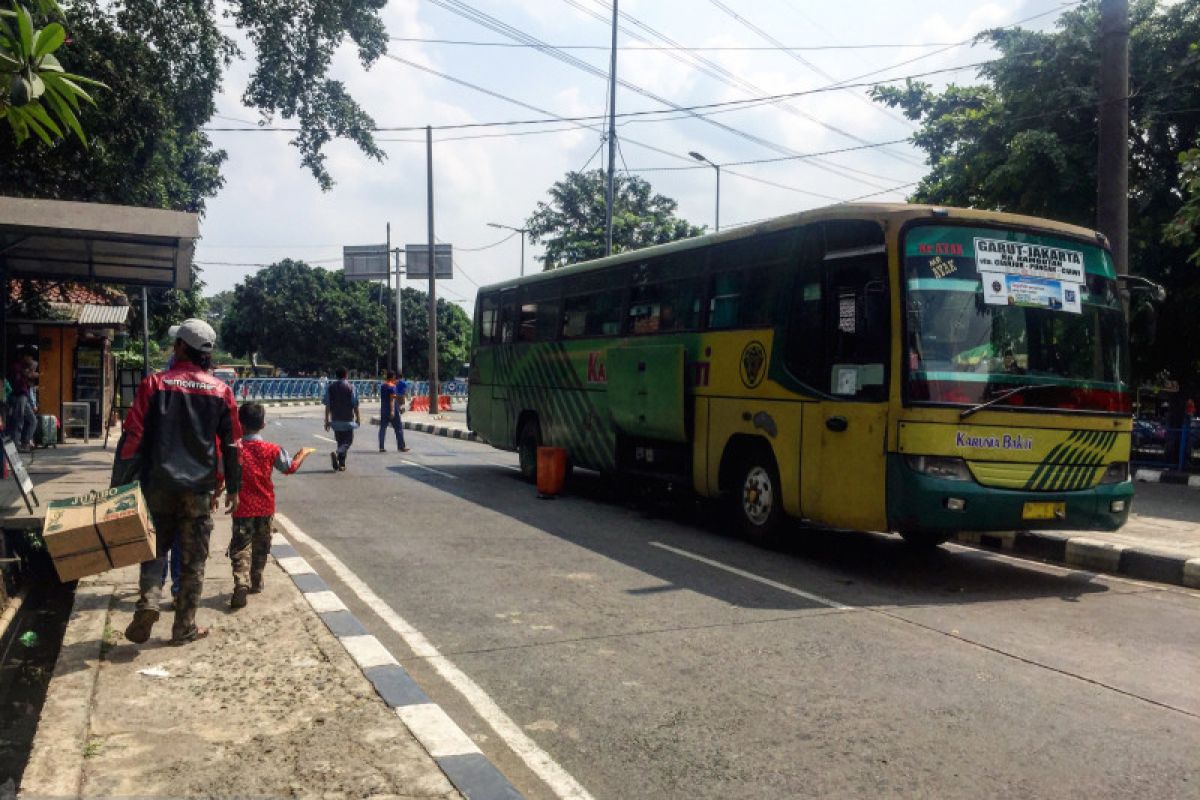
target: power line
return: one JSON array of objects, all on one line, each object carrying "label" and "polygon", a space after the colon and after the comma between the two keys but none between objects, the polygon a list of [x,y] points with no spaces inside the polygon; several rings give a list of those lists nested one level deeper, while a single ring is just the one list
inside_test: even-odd
[{"label": "power line", "polygon": [[[719,109],[748,108],[778,100],[864,87],[876,86],[906,80],[961,71],[995,63],[997,58],[977,62],[873,81],[857,83],[842,83],[838,85],[735,100],[672,107],[667,109],[620,112],[615,116],[622,119],[652,117],[681,112],[702,112]],[[585,122],[602,120],[601,115],[560,116],[424,66],[396,56],[388,56],[393,60],[491,95],[499,99],[518,104],[549,116],[545,118],[437,125],[432,126],[434,130],[457,130],[496,127],[511,127],[562,122]],[[264,126],[249,128],[204,127],[205,132],[294,132],[302,130],[299,126]],[[405,132],[424,131],[427,125],[406,125],[402,126],[374,126],[365,130],[371,132]],[[704,117],[704,113],[688,114],[689,117]]]},{"label": "power line", "polygon": [[516,232],[513,232],[498,241],[491,244],[475,248],[456,247],[455,250],[459,252],[478,252],[485,251],[498,246],[508,241],[516,235]]},{"label": "power line", "polygon": [[[959,44],[955,42],[925,42],[921,43],[881,43],[849,45],[759,46],[669,46],[665,45],[619,46],[618,50],[628,52],[644,51],[649,52],[673,50],[695,52],[766,52],[789,51],[824,51],[925,48]],[[393,36],[388,39],[393,42],[521,49],[532,49],[537,45],[513,42],[498,42]],[[553,45],[556,49],[610,52],[610,48],[605,45]]]},{"label": "power line", "polygon": [[[562,50],[558,50],[521,30],[485,13],[461,0],[430,0],[433,4],[516,41],[536,45],[539,51],[590,74],[608,80],[608,75],[597,67]],[[787,154],[789,149],[770,140],[696,113],[696,118],[738,137],[779,153]],[[620,86],[678,111],[686,110],[684,107],[628,80],[617,79]],[[576,0],[565,0],[574,5]]]},{"label": "power line", "polygon": [[[726,85],[746,92],[762,94],[764,89],[732,72],[717,62],[703,56],[688,53],[666,52],[669,57]],[[800,117],[840,135],[854,140],[863,141],[854,135],[782,100],[772,100],[770,104],[778,106],[783,111]],[[659,40],[671,45],[678,45],[673,39],[627,12],[620,12],[619,17]],[[609,17],[581,4],[580,0],[562,0],[567,4],[608,26]],[[840,172],[835,165],[818,160],[810,162],[813,166],[841,177],[875,185]],[[754,136],[752,141],[784,154],[796,152],[787,147],[770,142],[765,143]],[[645,36],[624,26],[619,26],[620,30],[639,41],[650,42]],[[597,5],[611,12],[611,6],[603,0],[592,0]],[[888,153],[894,157],[906,160],[897,154]]]}]

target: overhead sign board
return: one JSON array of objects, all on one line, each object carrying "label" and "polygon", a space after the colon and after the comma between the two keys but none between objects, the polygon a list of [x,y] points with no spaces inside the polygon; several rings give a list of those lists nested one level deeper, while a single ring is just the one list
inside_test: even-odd
[{"label": "overhead sign board", "polygon": [[344,274],[347,280],[355,281],[386,280],[389,274],[387,245],[383,244],[360,246],[343,246],[343,254]]},{"label": "overhead sign board", "polygon": [[[427,244],[409,244],[405,246],[406,260],[406,274],[409,279],[429,278],[429,249]],[[453,279],[452,248],[451,244],[435,244],[435,279]]]}]

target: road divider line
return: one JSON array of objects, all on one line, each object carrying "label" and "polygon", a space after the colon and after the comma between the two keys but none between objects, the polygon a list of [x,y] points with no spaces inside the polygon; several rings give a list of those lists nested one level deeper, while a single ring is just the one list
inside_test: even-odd
[{"label": "road divider line", "polygon": [[315,438],[334,444],[336,444],[336,440],[319,434],[313,434]]},{"label": "road divider line", "polygon": [[415,461],[405,459],[401,459],[402,463],[422,469],[450,479],[458,479],[458,476],[433,468]]},{"label": "road divider line", "polygon": [[[432,666],[443,680],[456,690],[517,756],[560,798],[567,800],[592,800],[591,794],[525,733],[477,683],[446,657],[418,630],[401,617],[351,570],[326,547],[302,531],[285,515],[277,514],[275,519],[290,536],[316,553],[343,583],[393,631],[397,634],[414,653]],[[500,781],[504,780],[481,754],[465,753],[437,758],[440,765],[457,785],[456,776],[468,777],[490,769]],[[414,734],[425,745],[424,734],[432,742],[444,743],[456,739],[446,737],[444,730],[429,728]],[[418,687],[405,685],[393,690],[396,694],[411,698],[421,698]],[[428,721],[434,716],[426,712],[406,712],[415,719],[422,718]],[[440,717],[430,725],[445,725]],[[422,704],[415,702],[405,707],[412,708]],[[478,795],[463,792],[473,798]]]},{"label": "road divider line", "polygon": [[651,541],[650,545],[722,570],[776,589],[817,603],[841,611],[852,611],[856,608],[822,596],[800,590],[783,583],[752,573],[694,553],[659,542]]}]

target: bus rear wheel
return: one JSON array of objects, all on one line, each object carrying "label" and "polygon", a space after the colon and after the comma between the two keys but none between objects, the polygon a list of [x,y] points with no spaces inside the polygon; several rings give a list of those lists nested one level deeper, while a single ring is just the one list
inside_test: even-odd
[{"label": "bus rear wheel", "polygon": [[536,482],[537,476],[537,448],[541,446],[542,440],[540,426],[536,418],[530,417],[523,422],[517,436],[517,447],[520,471],[523,478],[529,482]]},{"label": "bus rear wheel", "polygon": [[954,532],[923,530],[904,530],[899,533],[908,546],[915,550],[931,550],[950,540]]},{"label": "bus rear wheel", "polygon": [[767,453],[756,447],[740,459],[730,494],[730,509],[734,516],[735,524],[743,538],[765,544],[776,544],[785,519],[780,480],[774,459]]}]

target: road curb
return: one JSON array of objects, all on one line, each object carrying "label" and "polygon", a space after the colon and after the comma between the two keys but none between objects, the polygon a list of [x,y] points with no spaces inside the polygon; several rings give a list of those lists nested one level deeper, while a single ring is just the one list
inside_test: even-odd
[{"label": "road curb", "polygon": [[1043,560],[1058,562],[1085,570],[1200,589],[1200,557],[1190,558],[1186,555],[1115,543],[1087,536],[1035,531],[985,532],[960,532],[954,539],[960,543]]},{"label": "road curb", "polygon": [[441,707],[429,699],[386,647],[362,625],[336,594],[281,533],[272,536],[272,557],[289,576],[306,601],[355,662],[386,705],[396,713],[455,787],[469,800],[519,800],[523,797],[481,751],[471,738],[451,719]]},{"label": "road curb", "polygon": [[419,423],[404,421],[404,428],[407,430],[412,430],[429,434],[451,438],[470,441],[478,441],[478,437],[475,432],[448,426],[441,426],[425,423]]},{"label": "road curb", "polygon": [[1134,480],[1140,482],[1186,485],[1192,488],[1200,488],[1200,475],[1191,474],[1173,470],[1164,470],[1144,468],[1136,468],[1134,474]]},{"label": "road curb", "polygon": [[20,800],[78,796],[81,789],[93,697],[101,666],[105,635],[116,587],[108,584],[81,582],[77,587],[70,617],[41,713],[32,749],[21,780]]}]

